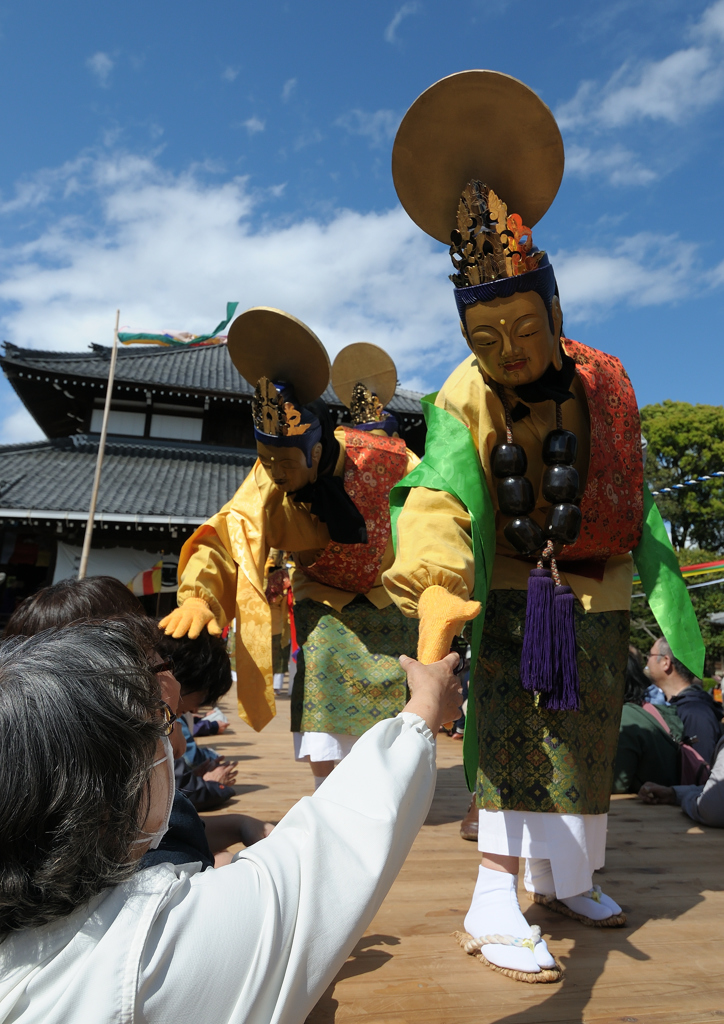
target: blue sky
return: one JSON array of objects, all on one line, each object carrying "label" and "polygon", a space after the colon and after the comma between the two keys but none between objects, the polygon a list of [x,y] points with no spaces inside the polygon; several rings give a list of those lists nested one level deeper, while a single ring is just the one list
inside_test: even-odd
[{"label": "blue sky", "polygon": [[[567,334],[621,357],[644,405],[667,398],[719,404],[722,388],[724,97],[724,0],[624,0],[533,3],[528,0],[416,0],[363,3],[126,0],[122,3],[17,1],[0,5],[0,138],[0,337],[17,344],[71,350],[110,340],[116,306],[123,326],[141,330],[208,330],[221,319],[226,301],[281,306],[311,324],[333,355],[347,342],[371,340],[392,352],[403,384],[435,389],[466,352],[457,326],[447,254],[412,225],[397,203],[388,166],[398,120],[417,95],[441,76],[482,66],[519,76],[551,106],[563,130],[568,165],[558,198],[533,235],[552,256],[560,284]],[[16,442],[39,435],[3,380],[0,440]]]}]

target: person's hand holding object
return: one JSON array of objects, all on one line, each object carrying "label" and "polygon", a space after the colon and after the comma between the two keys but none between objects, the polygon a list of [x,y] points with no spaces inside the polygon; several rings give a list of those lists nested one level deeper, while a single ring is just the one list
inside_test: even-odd
[{"label": "person's hand holding object", "polygon": [[418,650],[418,659],[423,664],[431,664],[444,658],[449,653],[453,637],[460,633],[465,622],[475,618],[481,612],[481,604],[476,601],[466,601],[459,597],[450,593],[441,586],[432,586],[423,591],[418,601],[418,611],[420,620]]},{"label": "person's hand holding object", "polygon": [[454,671],[458,667],[459,655],[452,653],[434,664],[424,665],[404,655],[400,657],[400,663],[407,675],[407,680],[412,696],[403,710],[413,713],[424,719],[435,737],[443,723],[459,717],[462,700],[462,689]]},{"label": "person's hand holding object", "polygon": [[211,635],[218,635],[222,634],[222,629],[207,602],[200,598],[187,598],[182,604],[159,622],[159,628],[164,629],[166,634],[178,638],[188,635],[190,639],[197,639],[205,625]]}]

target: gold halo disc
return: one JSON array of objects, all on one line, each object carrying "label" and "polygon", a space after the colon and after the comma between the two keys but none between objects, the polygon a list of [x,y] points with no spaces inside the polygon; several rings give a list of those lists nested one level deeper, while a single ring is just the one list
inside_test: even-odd
[{"label": "gold halo disc", "polygon": [[470,179],[478,179],[492,188],[512,213],[518,213],[526,226],[532,227],[543,217],[556,195],[562,179],[564,164],[564,149],[560,131],[551,110],[527,85],[509,75],[487,70],[469,70],[452,75],[435,83],[419,96],[406,113],[396,135],[392,156],[392,176],[400,202],[413,221],[431,236],[448,245],[462,191]]},{"label": "gold halo disc", "polygon": [[344,405],[349,407],[355,384],[361,383],[378,397],[384,408],[394,396],[397,385],[397,372],[393,359],[381,348],[371,343],[361,342],[348,345],[335,358],[332,368],[332,384],[335,392]]},{"label": "gold halo disc", "polygon": [[299,403],[305,405],[320,397],[329,383],[331,370],[328,354],[316,334],[300,320],[281,310],[269,307],[253,307],[240,315],[230,326],[227,344],[230,357],[239,373],[254,387],[262,376],[274,381],[283,381],[292,385]]}]

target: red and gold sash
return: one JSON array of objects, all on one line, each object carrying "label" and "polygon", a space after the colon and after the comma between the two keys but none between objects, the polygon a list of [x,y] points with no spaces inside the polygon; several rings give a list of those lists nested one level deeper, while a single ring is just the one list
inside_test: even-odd
[{"label": "red and gold sash", "polygon": [[320,557],[311,565],[302,567],[305,575],[322,584],[352,593],[367,593],[376,581],[390,537],[389,491],[407,473],[408,457],[404,440],[375,435],[366,432],[347,429],[344,441],[346,449],[344,476],[344,489],[365,519],[368,538],[367,544],[345,544],[330,542]]},{"label": "red and gold sash", "polygon": [[639,544],[643,523],[643,467],[640,422],[636,398],[628,375],[618,358],[565,338],[565,349],[574,360],[587,398],[590,419],[590,458],[586,488],[581,502],[582,524],[579,538],[575,544],[563,550],[562,557],[566,562],[576,560],[603,560],[632,551]]}]

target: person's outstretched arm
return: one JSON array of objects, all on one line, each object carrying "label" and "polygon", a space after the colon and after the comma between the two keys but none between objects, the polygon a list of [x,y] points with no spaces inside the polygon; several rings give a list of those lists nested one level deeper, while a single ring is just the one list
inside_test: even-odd
[{"label": "person's outstretched arm", "polygon": [[270,837],[237,855],[229,866],[193,876],[180,886],[150,931],[141,970],[139,995],[148,1024],[175,1019],[180,1022],[213,1019],[215,1023],[301,1024],[362,935],[394,881],[427,814],[435,783],[435,736],[442,722],[458,716],[460,685],[451,672],[458,658],[455,654],[430,667],[404,659],[413,697],[398,718],[383,721],[367,732],[312,797],[302,798],[276,827]]}]

